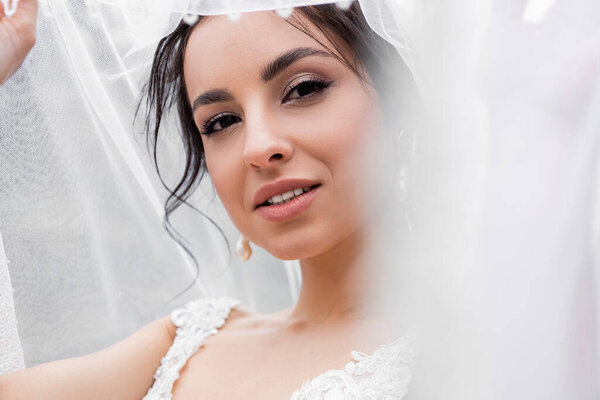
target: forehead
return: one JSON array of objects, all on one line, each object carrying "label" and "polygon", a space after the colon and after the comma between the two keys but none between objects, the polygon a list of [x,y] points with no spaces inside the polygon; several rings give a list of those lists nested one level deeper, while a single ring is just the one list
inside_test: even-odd
[{"label": "forehead", "polygon": [[[268,62],[283,52],[295,47],[312,47],[325,50],[317,41],[296,28],[272,11],[262,11],[243,14],[238,21],[232,21],[226,16],[211,16],[203,18],[194,29],[190,37],[185,51],[184,68],[184,76],[188,88],[213,86],[224,79],[243,79],[256,78],[259,70]],[[307,23],[312,35],[331,49],[334,49],[323,33],[310,24],[300,12],[294,11],[296,17]]]}]

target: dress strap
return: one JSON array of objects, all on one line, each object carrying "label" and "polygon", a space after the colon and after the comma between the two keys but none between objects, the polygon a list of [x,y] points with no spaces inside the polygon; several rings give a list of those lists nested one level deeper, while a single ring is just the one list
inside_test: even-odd
[{"label": "dress strap", "polygon": [[172,390],[174,383],[179,377],[179,372],[189,359],[204,343],[209,336],[217,333],[218,329],[223,326],[232,308],[239,305],[239,301],[226,297],[214,299],[202,299],[191,301],[181,308],[174,310],[170,316],[172,321],[177,328],[174,341],[167,353],[162,359],[159,367],[154,376],[155,381],[143,400],[170,400],[172,396]]}]

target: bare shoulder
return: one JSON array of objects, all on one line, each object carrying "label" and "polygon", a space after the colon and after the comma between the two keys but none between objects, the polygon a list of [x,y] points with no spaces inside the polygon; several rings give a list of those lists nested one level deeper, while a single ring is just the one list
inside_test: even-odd
[{"label": "bare shoulder", "polygon": [[171,342],[173,341],[176,335],[176,327],[173,323],[169,315],[164,317],[156,321],[157,325],[162,327],[163,333],[164,334],[163,339],[165,339]]},{"label": "bare shoulder", "polygon": [[233,307],[228,317],[227,324],[225,325],[225,329],[233,330],[244,329],[252,328],[253,324],[254,324],[260,319],[260,315],[252,311],[241,305]]},{"label": "bare shoulder", "polygon": [[[84,356],[52,362],[0,377],[0,391],[2,400],[55,399],[78,399],[85,398],[89,400],[99,399],[134,399],[138,400],[144,396],[154,381],[154,374],[158,368],[162,359],[170,348],[176,336],[177,329],[170,316],[165,316],[146,325],[121,341],[103,350]],[[258,315],[239,305],[230,310],[226,323],[222,330],[241,332],[251,331],[260,324]],[[218,340],[214,347],[221,347]]]},{"label": "bare shoulder", "polygon": [[3,400],[54,399],[80,399],[85,398],[89,400],[99,399],[141,399],[152,384],[154,372],[158,368],[160,361],[171,345],[175,336],[175,328],[168,316],[151,322],[123,340],[103,350],[84,356],[52,362],[0,377],[0,391]]}]

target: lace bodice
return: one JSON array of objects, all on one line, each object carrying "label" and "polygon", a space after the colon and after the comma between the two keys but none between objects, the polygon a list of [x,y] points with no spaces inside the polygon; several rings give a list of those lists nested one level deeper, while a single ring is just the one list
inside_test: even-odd
[{"label": "lace bodice", "polygon": [[[293,393],[289,400],[402,400],[407,394],[414,354],[414,333],[409,333],[391,343],[382,345],[372,355],[355,351],[351,352],[352,358],[342,370],[329,370],[318,376],[303,383],[300,388]],[[235,300],[226,297],[217,299],[203,299],[192,301],[185,306],[172,312],[171,318],[177,329],[173,344],[161,361],[160,366],[154,375],[155,381],[143,400],[171,400],[174,381],[179,378],[179,372],[186,362],[203,344],[209,336],[217,333],[218,329],[224,325],[231,309],[240,303]]]}]

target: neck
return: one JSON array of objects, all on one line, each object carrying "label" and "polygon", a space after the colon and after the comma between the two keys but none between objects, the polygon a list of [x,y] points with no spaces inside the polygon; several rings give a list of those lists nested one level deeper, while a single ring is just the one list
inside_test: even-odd
[{"label": "neck", "polygon": [[314,257],[301,260],[302,286],[298,301],[291,314],[293,319],[309,323],[320,323],[334,320],[339,321],[360,319],[372,315],[372,307],[377,301],[375,278],[378,272],[378,260],[373,257],[373,252],[366,250],[375,248],[373,235],[366,228],[358,230],[329,250]]}]

